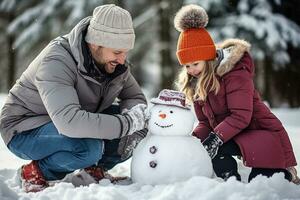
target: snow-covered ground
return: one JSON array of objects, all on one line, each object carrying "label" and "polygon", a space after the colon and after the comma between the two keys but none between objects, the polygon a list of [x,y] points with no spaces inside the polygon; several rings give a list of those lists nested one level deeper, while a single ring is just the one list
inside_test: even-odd
[{"label": "snow-covered ground", "polygon": [[[79,187],[75,188],[71,183],[59,183],[39,193],[31,193],[27,194],[21,191],[16,175],[16,171],[20,165],[29,162],[19,159],[7,150],[1,139],[0,144],[0,200],[9,200],[20,199],[25,200],[30,199],[47,200],[54,199],[67,200],[71,199],[76,200],[103,199],[111,200],[136,199],[140,200],[145,199],[164,199],[168,200],[183,199],[181,200],[204,199],[210,200],[217,199],[228,199],[233,200],[237,199],[244,200],[248,199],[255,200],[263,200],[296,199],[300,200],[300,186],[297,186],[284,180],[282,174],[275,175],[271,178],[259,177],[255,178],[251,183],[238,182],[232,178],[225,182],[219,179],[211,179],[203,177],[195,177],[183,182],[177,182],[166,185],[157,185],[153,186],[149,185],[132,184],[128,185],[114,185],[105,180],[102,181],[98,184],[93,184],[88,187]],[[279,117],[286,128],[290,136],[296,156],[297,161],[300,162],[300,109],[274,109],[273,112]],[[115,167],[111,172],[113,175],[130,175],[130,160]],[[250,168],[243,167],[239,162],[239,169],[243,180],[246,180]],[[0,94],[0,109],[2,106],[6,94]],[[296,170],[300,171],[299,165]]]}]

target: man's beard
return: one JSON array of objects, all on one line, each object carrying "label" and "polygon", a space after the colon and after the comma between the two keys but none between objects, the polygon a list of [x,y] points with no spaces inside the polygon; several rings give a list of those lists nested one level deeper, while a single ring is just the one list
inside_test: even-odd
[{"label": "man's beard", "polygon": [[105,67],[106,63],[97,62],[95,59],[93,59],[94,63],[99,70],[103,73],[107,73],[105,69]]}]

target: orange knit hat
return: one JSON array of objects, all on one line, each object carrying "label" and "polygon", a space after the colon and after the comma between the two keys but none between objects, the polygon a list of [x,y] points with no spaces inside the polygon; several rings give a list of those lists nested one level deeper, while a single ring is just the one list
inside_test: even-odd
[{"label": "orange knit hat", "polygon": [[178,39],[177,48],[177,57],[180,64],[186,64],[192,62],[203,60],[212,60],[216,58],[216,48],[214,42],[209,34],[205,28],[208,22],[208,17],[206,11],[201,7],[197,5],[188,5],[181,8],[177,13],[174,20],[174,24],[176,29],[181,32]]}]

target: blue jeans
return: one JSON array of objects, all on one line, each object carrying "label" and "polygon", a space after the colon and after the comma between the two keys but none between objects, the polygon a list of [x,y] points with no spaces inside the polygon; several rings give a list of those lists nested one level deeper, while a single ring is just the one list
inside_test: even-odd
[{"label": "blue jeans", "polygon": [[119,141],[119,139],[111,140],[105,140],[86,138],[71,138],[60,134],[52,122],[46,124],[34,129],[15,135],[9,143],[7,148],[17,156],[23,159],[30,160],[37,160],[40,168],[46,180],[58,180],[64,178],[65,175],[78,169],[82,169],[94,165],[98,165],[102,167],[106,170],[109,170],[117,164],[122,162],[121,157],[117,152]]}]

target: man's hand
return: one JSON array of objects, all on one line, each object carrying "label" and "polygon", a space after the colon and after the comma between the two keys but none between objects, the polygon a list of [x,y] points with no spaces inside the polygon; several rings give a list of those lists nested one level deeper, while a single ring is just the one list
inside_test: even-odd
[{"label": "man's hand", "polygon": [[139,131],[137,131],[130,135],[125,136],[121,138],[119,143],[118,152],[121,156],[121,160],[123,161],[127,159],[132,156],[133,149],[137,146],[140,141],[147,135],[148,131],[148,129],[146,128]]},{"label": "man's hand", "polygon": [[121,125],[121,132],[120,137],[124,137],[124,136],[133,134],[135,132],[143,129],[146,128],[145,110],[147,106],[144,104],[138,104],[130,109],[125,111],[121,114],[115,115],[120,121]]},{"label": "man's hand", "polygon": [[212,132],[211,132],[208,137],[204,140],[202,144],[203,144],[204,148],[206,149],[208,153],[212,160],[215,156],[216,156],[219,148],[223,143],[223,142],[216,133]]},{"label": "man's hand", "polygon": [[145,118],[147,122],[150,120],[151,114],[151,109],[154,107],[149,105],[148,106],[144,111],[145,117]]}]

